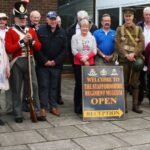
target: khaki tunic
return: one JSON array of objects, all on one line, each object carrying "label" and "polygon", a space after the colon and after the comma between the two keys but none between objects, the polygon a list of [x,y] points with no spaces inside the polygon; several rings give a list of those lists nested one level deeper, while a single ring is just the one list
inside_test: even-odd
[{"label": "khaki tunic", "polygon": [[[119,62],[120,62],[120,65],[123,65],[124,69],[124,74],[125,86],[125,90],[126,88],[127,90],[129,83],[132,87],[137,89],[139,85],[139,77],[140,71],[138,72],[134,72],[136,71],[132,70],[132,62],[126,59],[125,55],[131,53],[135,53],[135,57],[137,58],[142,56],[142,53],[144,49],[144,37],[142,31],[142,29],[134,24],[132,26],[128,27],[125,25],[119,26],[116,31],[115,46],[117,50]],[[133,42],[126,31],[126,29],[128,30],[136,42]]]}]

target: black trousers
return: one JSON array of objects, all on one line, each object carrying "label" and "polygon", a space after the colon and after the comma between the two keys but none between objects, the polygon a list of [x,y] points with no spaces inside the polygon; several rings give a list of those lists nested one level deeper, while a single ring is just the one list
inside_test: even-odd
[{"label": "black trousers", "polygon": [[139,99],[138,100],[140,104],[143,100],[145,96],[146,97],[149,99],[150,102],[150,74],[147,73],[147,71],[141,71],[140,78],[139,93]]},{"label": "black trousers", "polygon": [[74,70],[75,78],[75,82],[74,97],[74,109],[75,113],[81,114],[82,112],[82,79],[81,70],[82,66],[80,65],[74,65]]}]

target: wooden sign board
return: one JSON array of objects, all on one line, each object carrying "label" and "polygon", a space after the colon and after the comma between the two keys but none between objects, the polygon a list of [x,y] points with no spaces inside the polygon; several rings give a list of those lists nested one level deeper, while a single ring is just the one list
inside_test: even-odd
[{"label": "wooden sign board", "polygon": [[125,111],[124,96],[124,84],[123,71],[123,67],[121,66],[83,66],[82,69],[82,94],[83,114],[83,120],[87,121],[92,120],[113,120],[122,119],[124,116]]}]

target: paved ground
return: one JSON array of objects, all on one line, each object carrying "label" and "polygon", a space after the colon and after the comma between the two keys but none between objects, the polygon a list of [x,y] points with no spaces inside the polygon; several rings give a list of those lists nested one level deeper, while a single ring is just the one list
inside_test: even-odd
[{"label": "paved ground", "polygon": [[[130,111],[125,117],[124,121],[103,121],[83,122],[80,117],[73,113],[73,95],[74,81],[71,79],[63,79],[62,90],[62,95],[66,105],[60,107],[62,114],[60,117],[55,117],[48,113],[47,122],[43,122],[33,123],[29,120],[29,114],[27,113],[24,114],[25,119],[22,124],[17,124],[13,121],[13,117],[10,115],[3,115],[3,119],[6,123],[6,125],[0,128],[0,150],[150,150],[150,107],[146,98],[142,106],[144,113],[139,115]],[[129,102],[131,98],[128,96]],[[1,99],[3,98],[1,95]]]}]

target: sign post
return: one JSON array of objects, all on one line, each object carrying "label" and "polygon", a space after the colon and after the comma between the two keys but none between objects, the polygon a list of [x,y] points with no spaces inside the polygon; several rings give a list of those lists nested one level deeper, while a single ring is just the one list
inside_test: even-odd
[{"label": "sign post", "polygon": [[120,66],[83,66],[82,69],[82,90],[83,110],[83,119],[84,121],[95,120],[113,120],[122,119],[124,116],[125,109],[124,100],[124,87],[123,68]]}]

